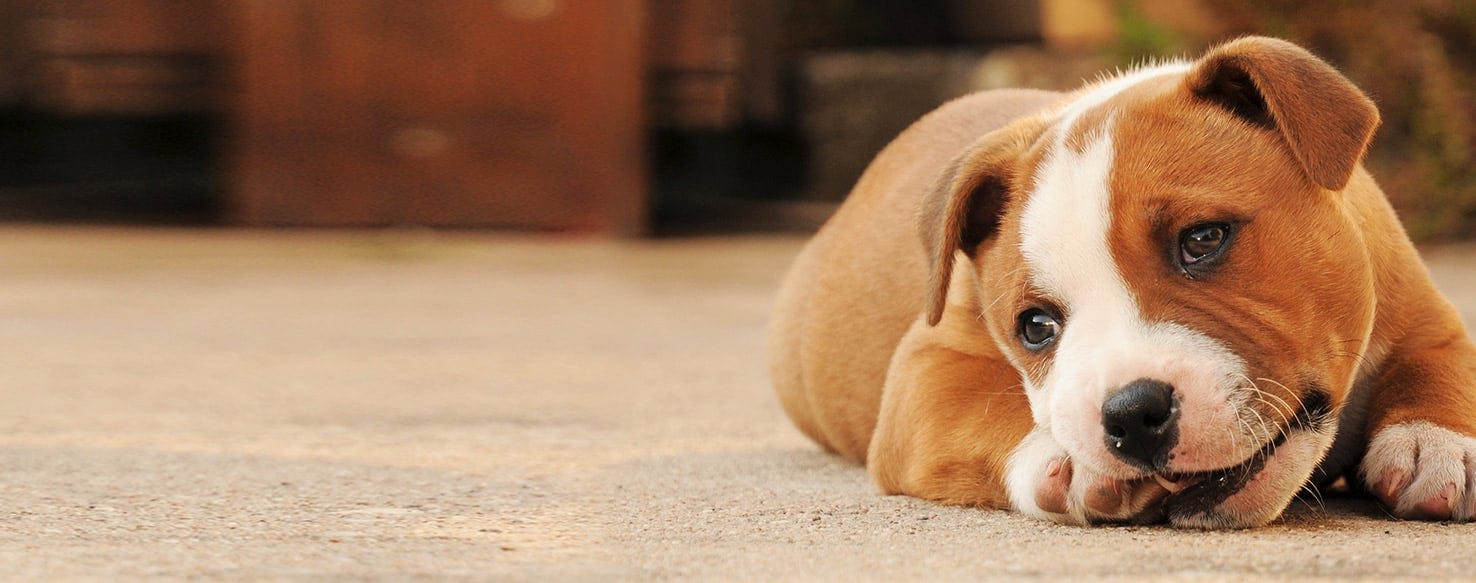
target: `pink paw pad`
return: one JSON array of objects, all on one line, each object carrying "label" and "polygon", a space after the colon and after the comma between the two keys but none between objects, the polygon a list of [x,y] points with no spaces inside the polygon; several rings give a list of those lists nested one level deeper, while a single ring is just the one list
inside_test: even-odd
[{"label": "pink paw pad", "polygon": [[1410,511],[1410,516],[1415,517],[1437,519],[1447,518],[1451,516],[1454,509],[1453,502],[1456,498],[1456,487],[1453,483],[1445,487],[1440,494],[1415,504]]}]

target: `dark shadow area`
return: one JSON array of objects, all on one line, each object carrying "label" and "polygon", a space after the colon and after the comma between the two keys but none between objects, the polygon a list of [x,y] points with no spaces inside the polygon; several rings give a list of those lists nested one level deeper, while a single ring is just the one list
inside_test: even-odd
[{"label": "dark shadow area", "polygon": [[836,202],[804,200],[806,147],[798,133],[782,129],[746,129],[736,130],[657,130],[651,138],[654,196],[652,215],[653,233],[658,236],[682,236],[755,232],[809,232],[818,227],[836,206]]},{"label": "dark shadow area", "polygon": [[215,116],[195,113],[176,113],[153,115],[59,115],[22,108],[0,109],[0,220],[9,221],[171,224],[203,224],[218,220],[220,182],[218,156],[221,123]]},{"label": "dark shadow area", "polygon": [[651,180],[649,231],[658,236],[815,231],[834,210],[870,160],[889,140],[919,116],[967,90],[972,68],[989,49],[1041,41],[1040,6],[1036,1],[950,0],[851,2],[806,2],[791,0],[757,0],[752,4],[695,1],[682,10],[657,11],[651,40],[649,164]]}]

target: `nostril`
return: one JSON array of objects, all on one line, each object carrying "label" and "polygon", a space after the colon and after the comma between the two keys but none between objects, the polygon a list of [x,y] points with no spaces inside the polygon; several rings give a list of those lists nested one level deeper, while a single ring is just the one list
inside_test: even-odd
[{"label": "nostril", "polygon": [[1161,430],[1168,419],[1167,413],[1162,414],[1149,414],[1144,416],[1143,421],[1143,426],[1147,429],[1156,431]]}]

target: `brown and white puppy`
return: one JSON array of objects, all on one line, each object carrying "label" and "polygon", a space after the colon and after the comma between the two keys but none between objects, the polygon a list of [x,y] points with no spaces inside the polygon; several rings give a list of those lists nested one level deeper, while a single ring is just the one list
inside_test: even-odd
[{"label": "brown and white puppy", "polygon": [[1437,291],[1381,191],[1360,163],[1379,119],[1373,103],[1333,68],[1298,46],[1269,38],[1245,38],[1217,47],[1199,60],[1146,66],[1066,94],[1021,90],[983,92],[948,103],[911,126],[875,159],[841,208],[799,255],[779,295],[771,337],[771,370],[783,406],[798,428],[826,448],[865,465],[883,490],[955,504],[1005,508],[1061,522],[1160,521],[1191,527],[1247,527],[1274,520],[1305,485],[1325,484],[1345,475],[1365,485],[1402,517],[1469,520],[1476,511],[1476,351],[1453,307]]}]

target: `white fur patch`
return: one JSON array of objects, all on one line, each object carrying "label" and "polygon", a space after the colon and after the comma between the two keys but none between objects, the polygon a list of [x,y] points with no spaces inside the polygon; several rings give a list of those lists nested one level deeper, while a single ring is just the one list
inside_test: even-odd
[{"label": "white fur patch", "polygon": [[[1171,65],[1133,73],[1107,82],[1064,110],[1055,145],[1035,175],[1035,189],[1022,211],[1020,252],[1031,270],[1033,286],[1062,305],[1069,315],[1040,391],[1030,393],[1033,417],[1038,425],[1050,427],[1059,443],[1072,453],[1074,460],[1104,474],[1127,479],[1141,473],[1116,459],[1102,445],[1100,405],[1112,390],[1144,377],[1174,384],[1181,401],[1181,441],[1175,471],[1209,470],[1237,463],[1260,447],[1249,437],[1234,439],[1242,424],[1231,397],[1233,386],[1244,373],[1243,361],[1215,340],[1177,324],[1144,322],[1133,294],[1120,275],[1107,240],[1112,225],[1110,181],[1114,157],[1112,134],[1106,128],[1088,136],[1081,152],[1068,147],[1065,137],[1081,115],[1141,80],[1182,70],[1185,65]],[[1213,436],[1203,435],[1198,427],[1211,428]]]},{"label": "white fur patch", "polygon": [[1390,480],[1397,484],[1397,501],[1394,508],[1395,514],[1403,517],[1417,514],[1417,507],[1424,503],[1435,501],[1449,493],[1449,518],[1460,521],[1471,520],[1476,514],[1476,466],[1476,439],[1427,422],[1394,424],[1379,432],[1370,444],[1359,471],[1365,483],[1376,492],[1383,481]]}]

